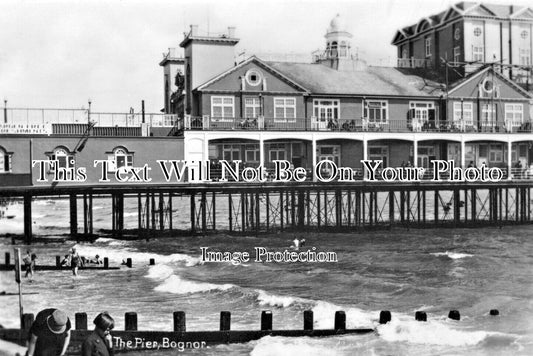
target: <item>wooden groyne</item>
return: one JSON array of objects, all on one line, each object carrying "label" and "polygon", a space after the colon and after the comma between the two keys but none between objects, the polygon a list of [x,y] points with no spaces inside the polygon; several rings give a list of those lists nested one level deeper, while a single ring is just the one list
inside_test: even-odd
[{"label": "wooden groyne", "polygon": [[[61,265],[61,256],[56,256],[56,265],[35,265],[34,270],[39,271],[62,270],[71,270],[71,265]],[[117,270],[121,268],[117,266],[109,266],[109,260],[107,257],[103,259],[103,264],[92,264],[84,265],[77,268],[83,270]],[[15,269],[15,264],[11,264],[11,256],[10,252],[5,252],[5,263],[0,265],[0,271],[7,271]],[[131,268],[132,264],[131,258],[128,258],[128,261],[126,262],[126,266]],[[21,268],[21,272],[25,269],[24,265],[22,263]]]},{"label": "wooden groyne", "polygon": [[[231,330],[231,313],[227,311],[220,311],[220,323],[219,330],[213,331],[186,331],[186,314],[182,311],[173,312],[173,331],[138,331],[137,312],[126,312],[124,319],[124,331],[112,330],[113,345],[116,353],[132,351],[143,351],[147,353],[151,350],[172,350],[180,352],[187,350],[206,348],[221,344],[242,343],[260,339],[265,336],[304,337],[324,337],[350,334],[363,335],[375,332],[374,328],[364,328],[350,329],[346,328],[346,312],[337,310],[334,315],[333,329],[314,329],[314,314],[312,310],[304,310],[303,315],[303,329],[273,329],[273,313],[269,310],[261,311],[260,330]],[[80,355],[82,342],[89,336],[87,312],[75,313],[75,327],[71,334],[71,341],[66,355]],[[19,344],[24,346],[28,336],[28,332],[34,320],[34,314],[23,314],[21,322],[21,329],[0,329],[0,339]],[[392,315],[389,310],[380,311],[376,322],[380,324],[386,324],[392,320]],[[425,311],[416,311],[414,317],[416,321],[427,322],[428,318]],[[459,310],[450,310],[447,318],[458,321],[462,319]],[[490,317],[497,317],[501,313],[496,309],[491,309],[486,315]]]},{"label": "wooden groyne", "polygon": [[[332,329],[314,329],[314,318],[313,311],[308,310],[303,313],[303,329],[295,330],[273,330],[273,313],[267,310],[261,313],[260,330],[231,330],[231,314],[228,310],[220,312],[220,326],[218,331],[186,331],[186,312],[178,311],[173,313],[173,331],[138,331],[137,312],[125,312],[125,331],[115,330],[111,331],[115,352],[125,352],[135,350],[156,350],[167,349],[182,352],[186,349],[194,349],[210,347],[220,344],[243,343],[259,339],[265,336],[304,337],[322,337],[349,334],[368,334],[374,332],[372,328],[346,329],[346,315],[344,311],[336,311],[335,316],[335,321]],[[75,328],[71,333],[71,341],[67,353],[69,355],[81,355],[81,344],[89,334],[86,313],[75,313]],[[27,339],[29,329],[34,320],[34,314],[24,314],[22,320],[22,329],[0,329],[0,339],[23,345]]]},{"label": "wooden groyne", "polygon": [[[399,183],[366,182],[344,183],[253,184],[237,183],[193,185],[143,186],[139,185],[119,186],[88,186],[13,188],[2,188],[0,192],[4,196],[22,200],[24,205],[24,238],[27,243],[32,243],[32,200],[41,197],[69,198],[70,235],[76,239],[90,238],[95,235],[93,212],[93,198],[111,199],[111,224],[110,235],[117,238],[149,236],[180,233],[201,234],[223,231],[230,233],[258,233],[288,230],[350,231],[374,228],[409,227],[463,227],[516,224],[530,224],[533,220],[532,182],[526,181],[503,181],[498,183],[445,183],[441,182]],[[125,229],[124,208],[126,203],[137,205],[136,229]],[[174,220],[178,216],[182,218],[187,216],[188,223],[177,225]],[[78,226],[78,217],[81,212],[84,226]],[[81,201],[82,211],[77,210]],[[180,200],[180,205],[176,204],[176,199]]]}]

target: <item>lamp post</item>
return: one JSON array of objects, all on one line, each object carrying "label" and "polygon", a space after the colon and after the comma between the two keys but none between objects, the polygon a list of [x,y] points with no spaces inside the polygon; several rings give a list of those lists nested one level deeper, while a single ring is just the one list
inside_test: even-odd
[{"label": "lamp post", "polygon": [[4,98],[4,122],[6,125],[8,121],[7,120],[7,98]]},{"label": "lamp post", "polygon": [[88,100],[88,123],[89,125],[91,120],[90,119],[91,108],[91,104],[92,102],[90,98]]}]

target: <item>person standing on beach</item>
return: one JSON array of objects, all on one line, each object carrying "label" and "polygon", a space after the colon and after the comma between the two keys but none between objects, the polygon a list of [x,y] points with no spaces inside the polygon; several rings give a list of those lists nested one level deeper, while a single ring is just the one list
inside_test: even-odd
[{"label": "person standing on beach", "polygon": [[83,262],[77,251],[75,247],[73,247],[70,254],[70,258],[71,266],[73,273],[74,276],[78,276],[78,268],[82,266],[83,266]]},{"label": "person standing on beach", "polygon": [[26,272],[25,277],[27,278],[29,274],[30,278],[30,282],[34,281],[33,280],[33,275],[35,270],[37,255],[35,254],[31,254],[30,259],[30,263],[28,264],[26,264],[26,258],[25,256]]},{"label": "person standing on beach", "polygon": [[102,356],[112,356],[114,355],[112,339],[110,332],[114,327],[114,320],[106,311],[97,315],[98,316],[94,319],[95,329],[85,340],[82,345],[82,349],[81,356],[91,356],[95,355]]},{"label": "person standing on beach", "polygon": [[33,276],[33,272],[31,269],[32,260],[31,259],[31,251],[29,250],[27,250],[27,254],[25,256],[22,261],[24,262],[26,272],[25,277],[26,279],[29,275]]},{"label": "person standing on beach", "polygon": [[38,313],[29,331],[28,338],[28,345],[27,356],[61,356],[65,355],[70,341],[70,335],[71,323],[66,313],[58,309],[49,308],[43,310]]}]

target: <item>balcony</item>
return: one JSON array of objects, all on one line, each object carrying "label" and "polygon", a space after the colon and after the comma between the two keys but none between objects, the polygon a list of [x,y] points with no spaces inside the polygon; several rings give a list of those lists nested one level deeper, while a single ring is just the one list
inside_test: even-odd
[{"label": "balcony", "polygon": [[218,131],[312,131],[357,132],[389,132],[402,133],[425,132],[456,133],[532,133],[532,126],[531,121],[519,122],[467,123],[442,120],[425,121],[417,119],[390,119],[386,121],[378,122],[363,118],[351,119],[321,119],[314,117],[285,119],[261,117],[255,118],[214,118],[207,115],[200,117],[194,117],[186,115],[182,124],[177,122],[180,129],[191,130]]},{"label": "balcony", "polygon": [[431,68],[432,66],[430,59],[421,59],[412,57],[410,58],[398,58],[397,61],[397,67],[400,68]]}]

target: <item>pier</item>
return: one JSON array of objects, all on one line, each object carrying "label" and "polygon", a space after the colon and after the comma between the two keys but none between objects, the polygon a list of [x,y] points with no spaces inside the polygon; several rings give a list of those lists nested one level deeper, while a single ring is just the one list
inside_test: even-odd
[{"label": "pier", "polygon": [[[239,234],[255,234],[282,231],[303,231],[307,230],[335,232],[361,231],[367,229],[401,227],[410,228],[496,226],[515,224],[529,224],[533,221],[532,184],[528,181],[503,181],[498,183],[449,183],[435,182],[405,183],[367,182],[343,183],[283,183],[248,184],[240,183],[148,186],[134,185],[111,186],[17,187],[0,189],[0,194],[8,199],[22,200],[24,207],[24,241],[29,244],[33,242],[32,223],[32,201],[37,198],[55,198],[68,199],[70,208],[65,219],[69,219],[71,238],[80,240],[94,237],[96,232],[93,220],[93,199],[111,199],[111,230],[100,229],[98,235],[109,235],[116,238],[147,238],[153,236],[184,234],[206,234],[220,232]],[[124,222],[124,205],[135,204],[137,209],[136,228],[126,230]],[[177,225],[174,220],[178,215],[189,223]],[[81,212],[84,226],[78,226],[78,216]]]}]

